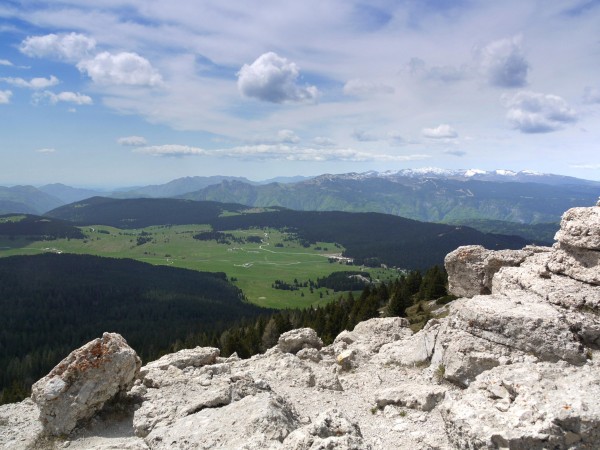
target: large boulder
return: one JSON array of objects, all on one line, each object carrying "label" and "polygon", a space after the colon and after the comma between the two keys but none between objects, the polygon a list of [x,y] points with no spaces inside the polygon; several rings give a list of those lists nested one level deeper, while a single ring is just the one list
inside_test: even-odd
[{"label": "large boulder", "polygon": [[448,277],[449,285],[448,289],[451,294],[461,297],[472,297],[476,295],[491,293],[493,275],[502,267],[519,265],[535,250],[531,248],[522,250],[512,250],[490,251],[479,245],[471,245],[469,246],[462,246],[447,255],[444,262]]},{"label": "large boulder", "polygon": [[495,448],[540,450],[545,449],[586,449],[597,448],[600,440],[600,391],[597,366],[573,367],[566,364],[533,363],[524,363],[498,367],[482,374],[466,390],[456,393],[449,393],[440,407],[449,438],[456,448],[481,449]]},{"label": "large boulder", "polygon": [[600,251],[594,250],[583,249],[575,247],[571,247],[566,244],[559,244],[549,260],[547,266],[550,271],[557,274],[563,274],[575,280],[592,285],[600,285]]},{"label": "large boulder", "polygon": [[102,337],[94,340],[72,352],[64,359],[47,375],[33,385],[31,398],[40,408],[40,419],[46,432],[53,435],[61,435],[70,433],[80,420],[90,418],[109,400],[130,387],[141,366],[141,362],[135,351],[128,345],[123,337],[116,333],[104,333]]},{"label": "large boulder", "polygon": [[563,214],[561,221],[560,229],[556,234],[555,238],[559,243],[568,245],[572,247],[594,250],[600,250],[600,206],[588,208],[584,207],[574,208],[570,209]]},{"label": "large boulder", "polygon": [[215,448],[249,450],[280,449],[283,441],[291,432],[300,426],[299,418],[291,405],[283,398],[270,392],[263,392],[256,395],[250,395],[230,404],[217,408],[206,408],[177,420],[168,427],[155,428],[146,438],[148,445],[154,450],[187,449],[211,449]]},{"label": "large boulder", "polygon": [[295,354],[302,349],[313,348],[319,350],[322,348],[323,344],[322,340],[318,336],[315,330],[308,328],[302,328],[289,331],[282,334],[279,338],[277,346],[282,352]]},{"label": "large boulder", "polygon": [[431,385],[420,383],[408,382],[396,387],[388,388],[381,391],[377,394],[375,401],[378,407],[382,409],[386,406],[391,404],[424,411],[431,411],[444,397],[447,389],[441,386]]}]

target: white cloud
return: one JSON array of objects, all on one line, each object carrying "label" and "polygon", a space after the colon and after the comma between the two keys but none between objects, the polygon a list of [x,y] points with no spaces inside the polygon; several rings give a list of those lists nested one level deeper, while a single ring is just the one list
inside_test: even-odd
[{"label": "white cloud", "polygon": [[343,91],[345,95],[356,96],[366,96],[380,94],[393,94],[395,91],[393,87],[385,84],[377,83],[360,79],[352,79],[347,82],[344,86]]},{"label": "white cloud", "polygon": [[296,135],[294,131],[286,129],[285,129],[278,131],[278,138],[279,142],[284,143],[292,144],[296,144],[300,142],[300,138]]},{"label": "white cloud", "polygon": [[361,162],[382,161],[409,161],[426,159],[431,156],[425,154],[405,155],[396,155],[372,153],[348,148],[340,148],[330,149],[303,147],[281,144],[263,144],[239,146],[222,149],[210,150],[182,145],[168,144],[160,146],[151,146],[134,149],[133,152],[158,156],[201,156],[247,160],[312,161],[316,162],[333,161]]},{"label": "white cloud", "polygon": [[521,39],[519,36],[508,39],[497,40],[478,50],[477,57],[479,61],[480,69],[490,85],[505,88],[522,87],[527,84],[527,77],[529,65],[523,54]]},{"label": "white cloud", "polygon": [[564,99],[555,95],[538,93],[527,91],[521,91],[514,95],[510,96],[504,95],[502,99],[506,108],[508,108],[507,117],[512,126],[524,133],[543,133],[555,131],[562,128],[565,124],[572,123],[577,121],[577,113],[567,103]]},{"label": "white cloud", "polygon": [[68,61],[78,61],[87,56],[93,51],[96,45],[96,41],[92,38],[85,36],[85,35],[72,32],[68,34],[50,34],[42,36],[31,36],[26,38],[20,45],[20,51],[30,57],[46,57],[55,58]]},{"label": "white cloud", "polygon": [[0,104],[6,104],[10,103],[10,99],[12,95],[12,91],[8,90],[1,91],[0,89]]},{"label": "white cloud", "polygon": [[38,152],[36,153],[41,153],[46,154],[55,153],[56,151],[56,149],[52,148],[41,148],[34,151]]},{"label": "white cloud", "polygon": [[33,94],[33,99],[34,103],[38,103],[43,100],[47,100],[50,104],[56,104],[59,102],[73,103],[79,105],[92,105],[93,103],[92,98],[86,95],[69,91],[61,92],[57,94],[50,91],[43,91],[45,92]]},{"label": "white cloud", "polygon": [[164,145],[143,147],[132,150],[137,153],[149,154],[155,156],[169,156],[176,157],[194,155],[207,155],[210,153],[202,148],[173,144],[168,144]]},{"label": "white cloud", "polygon": [[28,81],[22,78],[0,78],[0,80],[9,84],[19,87],[34,89],[43,89],[57,85],[59,82],[58,78],[52,75],[48,78],[39,77],[37,78],[33,78]]},{"label": "white cloud", "polygon": [[600,164],[573,164],[575,165],[570,165],[569,167],[578,169],[595,170],[600,170]]},{"label": "white cloud", "polygon": [[14,64],[8,60],[4,59],[0,59],[0,65],[3,66],[14,66]]},{"label": "white cloud", "polygon": [[312,102],[317,100],[319,93],[315,86],[302,86],[298,85],[299,70],[296,64],[272,52],[268,52],[260,56],[250,65],[244,64],[238,73],[238,79],[237,83],[240,93],[245,96],[263,101],[275,103]]},{"label": "white cloud", "polygon": [[454,139],[458,137],[458,134],[454,128],[447,124],[441,124],[434,128],[424,128],[422,131],[422,135],[427,138],[432,139]]},{"label": "white cloud", "polygon": [[142,146],[147,144],[147,142],[145,138],[140,136],[128,136],[124,137],[121,137],[117,139],[118,144],[125,146]]},{"label": "white cloud", "polygon": [[600,89],[588,86],[584,90],[583,98],[584,102],[589,104],[600,103]]},{"label": "white cloud", "polygon": [[316,145],[323,147],[328,147],[335,146],[335,142],[331,139],[326,137],[318,136],[313,139],[313,143]]},{"label": "white cloud", "polygon": [[148,60],[135,53],[125,52],[114,54],[107,52],[103,52],[90,59],[80,61],[76,66],[81,72],[85,72],[96,83],[106,85],[123,85],[156,86],[162,84],[162,78],[156,69],[154,69]]}]

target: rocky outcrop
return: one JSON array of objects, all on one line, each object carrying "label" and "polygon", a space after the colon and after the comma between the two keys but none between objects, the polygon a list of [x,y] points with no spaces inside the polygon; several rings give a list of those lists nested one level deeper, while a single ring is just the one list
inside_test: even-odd
[{"label": "rocky outcrop", "polygon": [[[0,448],[141,449],[352,449],[600,449],[600,304],[599,267],[600,239],[599,207],[573,209],[565,213],[555,247],[529,247],[516,251],[490,251],[477,246],[461,247],[446,257],[451,292],[463,297],[449,304],[447,317],[430,320],[423,330],[413,334],[406,319],[394,318],[371,319],[339,334],[332,345],[324,346],[314,331],[306,328],[283,333],[276,346],[249,359],[221,358],[216,348],[196,348],[171,354],[142,367],[124,402],[98,410],[105,399],[75,415],[65,406],[68,399],[77,406],[78,398],[93,397],[85,380],[92,367],[112,382],[115,392],[131,386],[131,378],[121,376],[105,353],[94,350],[110,334],[83,347],[36,385],[35,398],[43,412],[38,420],[38,406],[30,401],[0,407]],[[68,443],[48,435],[59,431],[68,435]],[[48,404],[61,397],[62,407],[50,410]],[[134,357],[131,370],[134,374],[138,364]],[[90,421],[79,420],[94,414]]]},{"label": "rocky outcrop", "polygon": [[62,361],[46,376],[33,385],[31,398],[40,409],[40,420],[46,431],[54,435],[68,434],[73,430],[79,420],[90,418],[109,400],[130,387],[142,364],[135,352],[118,333],[104,333],[102,338],[96,339],[70,354]]}]

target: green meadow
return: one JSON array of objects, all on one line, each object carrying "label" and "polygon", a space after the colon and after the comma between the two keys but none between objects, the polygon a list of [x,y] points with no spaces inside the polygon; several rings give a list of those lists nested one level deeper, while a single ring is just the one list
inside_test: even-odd
[{"label": "green meadow", "polygon": [[[277,280],[292,284],[296,279],[300,284],[343,270],[364,270],[370,272],[373,279],[385,280],[394,279],[398,273],[391,269],[378,269],[349,266],[342,262],[329,262],[332,257],[341,254],[344,249],[335,243],[320,242],[305,248],[292,234],[273,229],[234,230],[225,232],[243,240],[243,242],[218,243],[214,240],[203,241],[192,238],[197,233],[210,230],[209,225],[185,225],[180,226],[155,226],[133,230],[123,230],[106,226],[88,226],[80,228],[86,235],[85,239],[60,239],[48,241],[36,241],[20,238],[9,239],[0,237],[0,257],[46,252],[87,254],[118,258],[130,258],[156,265],[166,265],[195,270],[226,273],[230,280],[242,290],[249,301],[261,306],[280,308],[294,308],[312,306],[329,302],[339,295],[331,290],[305,287],[294,291],[275,289],[271,285]],[[248,238],[257,242],[247,242]]]}]

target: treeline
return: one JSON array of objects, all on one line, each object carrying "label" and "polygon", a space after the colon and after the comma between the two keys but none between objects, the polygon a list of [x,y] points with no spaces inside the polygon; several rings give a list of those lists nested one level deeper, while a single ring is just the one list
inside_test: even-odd
[{"label": "treeline", "polygon": [[418,328],[422,327],[431,317],[428,307],[423,305],[423,301],[437,299],[441,305],[453,298],[447,295],[447,273],[438,266],[433,266],[422,275],[420,271],[413,271],[390,282],[366,286],[358,297],[350,292],[325,305],[314,308],[281,310],[252,319],[245,319],[220,334],[202,332],[188,337],[188,342],[177,342],[170,350],[174,351],[191,346],[203,346],[210,345],[220,347],[222,356],[229,356],[235,352],[243,359],[265,351],[276,344],[281,333],[297,328],[307,327],[314,328],[326,346],[330,344],[342,330],[352,330],[357,323],[376,317],[387,316],[408,317],[412,325]]},{"label": "treeline", "polygon": [[460,246],[470,244],[479,244],[491,249],[520,248],[526,245],[526,241],[520,237],[489,234],[485,234],[469,227],[420,222],[396,216],[376,213],[356,213],[279,210],[253,214],[243,214],[217,217],[209,222],[215,231],[256,228],[275,228],[295,233],[300,241],[308,246],[321,242],[335,242],[346,248],[343,255],[354,259],[355,264],[373,266],[384,264],[397,267],[422,270],[443,262],[445,255]]},{"label": "treeline", "polygon": [[48,253],[34,256],[15,256],[0,259],[0,390],[0,403],[19,399],[30,387],[32,383],[47,373],[72,350],[108,331],[121,333],[145,362],[155,359],[170,349],[173,344],[201,330],[218,335],[240,318],[255,317],[270,311],[246,302],[241,291],[228,282],[224,273],[207,273],[162,266],[155,266],[128,259],[114,259],[83,255]]},{"label": "treeline", "polygon": [[368,272],[356,271],[341,271],[337,272],[334,272],[324,277],[317,278],[317,287],[320,288],[324,287],[332,290],[336,292],[343,291],[355,291],[363,289],[371,280],[370,274]]},{"label": "treeline", "polygon": [[220,244],[224,244],[228,245],[232,243],[240,244],[249,243],[254,243],[258,244],[262,243],[262,238],[258,236],[237,237],[230,233],[226,233],[218,231],[205,231],[192,235],[194,239],[202,241],[206,241],[213,240]]}]

